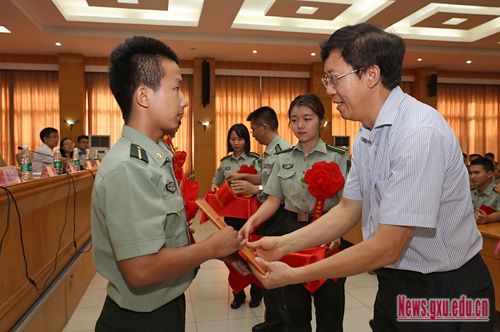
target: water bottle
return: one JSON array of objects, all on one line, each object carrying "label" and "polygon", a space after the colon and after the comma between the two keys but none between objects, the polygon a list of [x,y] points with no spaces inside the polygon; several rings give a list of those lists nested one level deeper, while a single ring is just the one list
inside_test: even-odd
[{"label": "water bottle", "polygon": [[73,152],[73,156],[72,161],[76,171],[79,171],[80,169],[80,159],[79,152],[78,148],[74,148]]},{"label": "water bottle", "polygon": [[31,153],[28,148],[28,145],[22,145],[22,151],[20,169],[21,167],[21,178],[22,182],[30,180],[32,177],[32,158]]},{"label": "water bottle", "polygon": [[54,152],[53,163],[54,168],[56,172],[58,175],[62,174],[62,169],[63,171],[61,156],[59,148],[56,148]]}]

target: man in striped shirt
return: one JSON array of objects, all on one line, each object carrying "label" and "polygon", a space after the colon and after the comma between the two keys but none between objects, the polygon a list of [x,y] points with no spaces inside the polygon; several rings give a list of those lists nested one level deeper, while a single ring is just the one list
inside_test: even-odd
[{"label": "man in striped shirt", "polygon": [[[325,278],[339,278],[376,269],[379,287],[374,307],[374,318],[371,324],[373,331],[420,331],[423,327],[428,331],[493,331],[494,295],[490,275],[479,254],[482,246],[482,238],[476,227],[470,194],[468,172],[462,160],[462,152],[455,135],[444,119],[437,111],[402,92],[400,85],[405,45],[403,40],[370,24],[363,23],[338,29],[321,47],[325,76],[322,80],[342,118],[363,123],[353,146],[352,166],[345,185],[342,201],[317,221],[297,231],[281,237],[264,238],[251,245],[257,248],[258,255],[269,260],[275,260],[287,254],[328,242],[341,236],[354,226],[361,216],[364,241],[322,261],[301,268],[291,268],[284,263],[263,261],[270,271],[262,281],[267,288]],[[463,296],[474,299],[480,299],[487,303],[486,317],[480,322],[464,322],[462,317],[445,316],[447,322],[439,322],[424,309],[406,316],[398,299],[443,299],[449,303]]]}]

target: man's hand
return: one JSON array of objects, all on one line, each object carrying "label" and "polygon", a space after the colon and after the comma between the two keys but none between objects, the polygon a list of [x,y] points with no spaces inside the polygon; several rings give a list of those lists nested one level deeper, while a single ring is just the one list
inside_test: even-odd
[{"label": "man's hand", "polygon": [[206,241],[209,241],[214,252],[213,257],[218,258],[227,256],[237,251],[242,248],[246,244],[246,240],[235,231],[232,227],[228,226],[216,232],[209,237]]},{"label": "man's hand", "polygon": [[277,261],[287,254],[286,253],[283,248],[279,247],[279,241],[280,237],[274,236],[266,236],[256,241],[247,243],[247,246],[255,250],[257,256],[266,260],[271,261]]},{"label": "man's hand", "polygon": [[211,184],[211,189],[209,189],[213,192],[215,192],[218,188],[218,186],[214,184]]},{"label": "man's hand", "polygon": [[250,266],[251,269],[256,278],[261,282],[266,289],[270,289],[275,288],[289,284],[295,283],[296,270],[288,265],[282,262],[269,262],[261,258],[257,257],[257,262],[263,266],[267,268],[267,273],[263,276],[252,266]]},{"label": "man's hand", "polygon": [[231,265],[239,274],[244,276],[248,275],[252,272],[249,270],[247,265],[239,255],[238,253],[234,253],[230,255],[225,257],[220,258],[220,260],[227,264]]},{"label": "man's hand", "polygon": [[258,185],[255,185],[245,180],[231,180],[230,183],[231,188],[234,193],[239,194],[254,195],[258,193],[259,192],[258,187]]}]

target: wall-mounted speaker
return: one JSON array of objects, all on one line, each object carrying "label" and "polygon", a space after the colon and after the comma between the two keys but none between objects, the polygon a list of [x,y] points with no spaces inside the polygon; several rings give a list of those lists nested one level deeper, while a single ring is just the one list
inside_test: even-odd
[{"label": "wall-mounted speaker", "polygon": [[203,107],[207,107],[205,106],[210,103],[210,64],[208,61],[204,60],[202,63],[202,101]]},{"label": "wall-mounted speaker", "polygon": [[430,97],[435,97],[437,94],[438,81],[438,77],[437,74],[431,74],[429,77],[428,83],[427,86],[428,90],[427,96]]}]

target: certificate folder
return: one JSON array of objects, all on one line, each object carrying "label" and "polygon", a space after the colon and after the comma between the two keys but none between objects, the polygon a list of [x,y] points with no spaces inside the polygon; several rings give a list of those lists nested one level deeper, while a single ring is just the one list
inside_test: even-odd
[{"label": "certificate folder", "polygon": [[[222,217],[205,201],[201,200],[202,201],[196,201],[196,203],[200,208],[216,226],[219,230],[227,227],[227,225]],[[246,246],[239,251],[246,259],[261,275],[265,275],[267,272],[266,268],[261,265],[256,261],[256,257],[251,250],[251,249]]]}]

